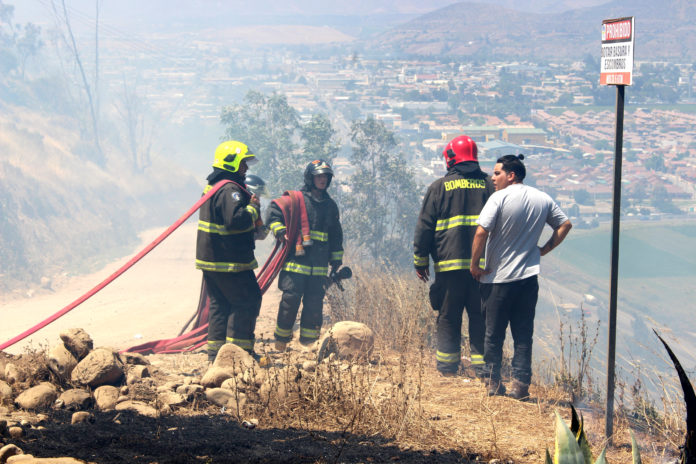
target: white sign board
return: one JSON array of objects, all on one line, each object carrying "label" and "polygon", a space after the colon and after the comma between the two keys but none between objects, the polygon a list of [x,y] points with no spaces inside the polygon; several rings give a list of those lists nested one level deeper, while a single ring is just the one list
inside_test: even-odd
[{"label": "white sign board", "polygon": [[600,81],[600,85],[632,85],[632,76],[635,38],[634,29],[634,17],[626,17],[624,18],[605,20],[602,23],[602,37]]}]

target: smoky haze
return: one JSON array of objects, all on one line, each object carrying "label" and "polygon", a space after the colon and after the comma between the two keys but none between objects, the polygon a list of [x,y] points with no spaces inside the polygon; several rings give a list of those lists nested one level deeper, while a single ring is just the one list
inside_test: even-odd
[{"label": "smoky haze", "polygon": [[[67,18],[59,0],[1,1],[0,5],[14,5],[13,32],[28,39],[20,44],[3,21],[0,102],[2,109],[0,179],[3,183],[0,270],[3,292],[31,282],[34,287],[64,269],[81,274],[108,260],[132,251],[143,228],[167,226],[197,199],[209,171],[213,150],[230,125],[221,123],[221,113],[228,105],[242,105],[249,92],[284,95],[303,124],[317,114],[326,114],[336,132],[338,174],[347,180],[351,174],[351,123],[372,116],[396,135],[405,166],[414,167],[419,188],[443,173],[439,156],[445,139],[468,128],[501,127],[478,135],[488,172],[499,150],[529,150],[529,169],[539,187],[552,193],[578,226],[549,262],[542,294],[539,331],[553,352],[558,318],[586,316],[605,325],[608,294],[608,176],[612,166],[613,88],[598,87],[598,52],[568,58],[565,51],[542,61],[518,49],[515,59],[488,53],[497,36],[472,38],[472,55],[448,55],[448,44],[425,43],[406,55],[407,39],[401,39],[402,25],[425,23],[420,15],[435,15],[435,26],[413,32],[420,38],[439,32],[446,43],[461,22],[456,18],[439,18],[436,11],[452,4],[445,1],[271,1],[249,2],[207,1],[67,1]],[[694,177],[693,58],[677,49],[684,59],[671,62],[636,55],[642,66],[627,94],[625,208],[626,233],[622,251],[621,315],[622,358],[628,367],[636,357],[658,365],[649,329],[667,328],[679,343],[676,351],[688,369],[695,364],[696,341],[688,323],[696,266],[694,251]],[[500,6],[527,14],[580,14],[603,1],[500,1],[462,4],[494,18]],[[381,52],[373,39],[398,37],[395,47]],[[531,129],[544,131],[542,139],[533,131],[518,139],[502,128]],[[533,35],[523,30],[507,38],[518,43]],[[297,132],[289,140],[299,152],[302,144]],[[28,22],[40,26],[40,33],[32,37]],[[419,198],[409,205],[409,214],[417,213]],[[405,239],[400,248],[407,254],[412,243]],[[567,31],[571,40],[584,31]]]}]

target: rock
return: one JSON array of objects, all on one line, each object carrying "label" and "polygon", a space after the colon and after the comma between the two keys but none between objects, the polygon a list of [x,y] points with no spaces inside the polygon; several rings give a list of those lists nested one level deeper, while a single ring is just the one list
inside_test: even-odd
[{"label": "rock", "polygon": [[24,434],[24,429],[21,427],[17,426],[13,426],[8,428],[8,431],[11,438],[16,439],[21,438]]},{"label": "rock", "polygon": [[137,365],[150,365],[150,362],[142,354],[138,353],[121,352],[119,355],[121,360],[124,364]]},{"label": "rock", "polygon": [[147,377],[150,377],[150,372],[147,366],[145,365],[133,365],[128,371],[129,375],[135,376],[136,377],[140,379]]},{"label": "rock", "polygon": [[129,400],[127,400],[117,404],[115,408],[116,411],[122,411],[126,410],[135,412],[144,416],[154,418],[158,417],[158,413],[156,409],[142,402]]},{"label": "rock", "polygon": [[332,353],[336,354],[338,358],[342,359],[357,360],[367,360],[371,356],[374,345],[374,335],[371,329],[366,325],[362,323],[351,321],[341,321],[333,325],[324,335],[320,341],[320,346],[317,360],[320,362]]},{"label": "rock", "polygon": [[55,386],[47,382],[44,382],[23,392],[15,398],[15,404],[20,408],[30,410],[35,410],[48,409],[54,403],[58,396],[57,391]]},{"label": "rock", "polygon": [[220,388],[223,388],[234,392],[235,391],[240,390],[243,386],[242,382],[234,379],[235,378],[230,378],[226,380],[220,385]]},{"label": "rock", "polygon": [[68,380],[74,368],[78,362],[77,358],[61,343],[51,349],[48,355],[48,366],[50,370],[60,378],[64,380]]},{"label": "rock", "polygon": [[20,448],[13,444],[9,444],[0,448],[0,463],[5,463],[9,457],[23,454],[23,452]]},{"label": "rock", "polygon": [[236,404],[236,400],[235,393],[230,390],[222,388],[211,388],[206,390],[205,394],[207,400],[219,406],[228,406],[232,404]]},{"label": "rock", "polygon": [[12,388],[7,382],[0,380],[0,403],[2,403],[6,400],[7,400],[11,399],[12,395]]},{"label": "rock", "polygon": [[159,404],[167,406],[171,408],[175,406],[180,406],[186,404],[186,399],[181,395],[177,393],[173,392],[166,392],[158,394],[157,399]]},{"label": "rock", "polygon": [[120,394],[123,395],[128,395],[129,391],[129,387],[125,385],[120,388]]},{"label": "rock", "polygon": [[87,411],[78,411],[73,414],[71,420],[72,425],[78,424],[89,423],[94,423],[95,420],[94,415]]},{"label": "rock", "polygon": [[234,375],[247,369],[252,368],[258,368],[258,365],[251,355],[240,347],[231,343],[225,343],[220,349],[213,364],[213,368],[231,369]]},{"label": "rock", "polygon": [[71,389],[64,392],[60,395],[58,401],[62,400],[64,408],[70,411],[76,411],[89,409],[92,404],[92,398],[88,391],[80,389]]},{"label": "rock", "polygon": [[184,385],[180,386],[176,389],[176,393],[177,393],[185,397],[189,401],[195,396],[204,391],[204,387],[201,385],[188,384],[190,385]]},{"label": "rock", "polygon": [[213,365],[204,375],[201,381],[201,385],[207,388],[211,388],[220,387],[223,382],[228,379],[234,376],[234,371],[230,368],[226,368],[216,367]]},{"label": "rock", "polygon": [[81,360],[87,356],[93,348],[93,342],[90,336],[81,328],[76,328],[60,333],[60,337],[67,349],[74,355],[77,360]]},{"label": "rock", "polygon": [[109,349],[105,348],[97,348],[91,352],[79,362],[72,372],[71,378],[73,382],[92,387],[96,387],[107,384],[113,384],[120,380],[123,375],[123,366],[116,353]]},{"label": "rock", "polygon": [[4,378],[7,383],[12,384],[23,381],[24,377],[20,372],[18,368],[12,363],[5,364]]},{"label": "rock", "polygon": [[85,461],[79,460],[75,458],[69,457],[45,458],[36,458],[31,455],[19,455],[8,458],[7,464],[85,464]]},{"label": "rock", "polygon": [[102,386],[94,390],[94,397],[97,409],[104,411],[113,410],[117,404],[117,400],[119,396],[119,389],[113,386],[107,385]]}]

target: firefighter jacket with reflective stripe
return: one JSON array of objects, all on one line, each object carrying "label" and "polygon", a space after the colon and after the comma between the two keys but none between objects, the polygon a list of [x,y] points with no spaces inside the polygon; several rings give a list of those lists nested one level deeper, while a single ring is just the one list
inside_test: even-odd
[{"label": "firefighter jacket with reflective stripe", "polygon": [[[254,254],[255,243],[254,239],[255,221],[258,217],[259,213],[257,208],[249,203],[251,196],[246,190],[239,187],[244,185],[243,180],[237,180],[233,174],[221,177],[233,180],[239,184],[228,183],[223,186],[209,199],[200,207],[197,237],[196,258],[196,268],[207,271],[220,272],[239,272],[254,269],[258,266]],[[209,184],[205,189],[204,194],[211,189],[213,184]],[[216,181],[221,180],[219,176]]]},{"label": "firefighter jacket with reflective stripe", "polygon": [[470,268],[471,248],[477,225],[475,221],[488,198],[495,190],[490,177],[480,170],[477,161],[460,163],[449,169],[446,175],[432,183],[426,192],[415,229],[414,248],[414,267],[419,268],[429,267],[429,257],[432,256],[435,273]]},{"label": "firefighter jacket with reflective stripe", "polygon": [[[324,191],[324,197],[320,200],[315,199],[305,186],[302,191],[307,213],[310,230],[311,245],[304,247],[304,255],[300,256],[296,255],[296,249],[294,244],[287,244],[290,248],[288,256],[282,270],[306,275],[321,276],[327,276],[329,269],[328,264],[337,265],[343,264],[343,231],[340,223],[338,207],[332,198]],[[275,202],[270,204],[267,223],[274,236],[279,237],[286,233],[286,228],[282,212]]]}]

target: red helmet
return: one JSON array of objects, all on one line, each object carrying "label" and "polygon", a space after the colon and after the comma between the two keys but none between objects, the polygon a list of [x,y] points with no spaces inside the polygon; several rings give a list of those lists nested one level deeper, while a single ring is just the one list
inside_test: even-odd
[{"label": "red helmet", "polygon": [[445,159],[447,167],[448,168],[465,161],[478,161],[477,154],[477,145],[471,138],[465,135],[457,136],[449,142],[443,151],[443,155]]}]

